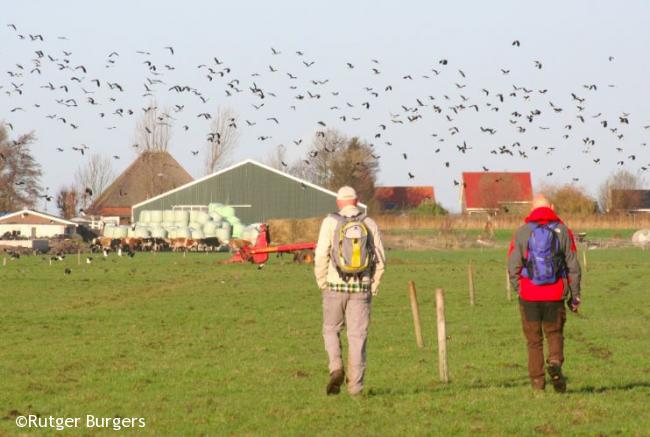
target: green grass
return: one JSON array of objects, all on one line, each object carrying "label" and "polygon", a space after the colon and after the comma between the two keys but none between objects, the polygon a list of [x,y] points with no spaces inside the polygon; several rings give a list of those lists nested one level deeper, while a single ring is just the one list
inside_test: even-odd
[{"label": "green grass", "polygon": [[[0,434],[15,435],[22,431],[13,424],[16,413],[66,417],[102,416],[145,417],[146,428],[135,432],[153,435],[220,435],[224,434],[289,435],[533,435],[544,434],[583,435],[650,435],[650,360],[650,309],[647,299],[650,253],[635,249],[590,250],[584,289],[584,307],[580,316],[568,315],[565,372],[569,378],[569,391],[564,397],[551,391],[536,395],[528,387],[524,341],[515,302],[506,300],[503,250],[483,250],[444,252],[388,252],[388,269],[379,295],[373,302],[365,393],[361,398],[324,396],[328,364],[321,338],[321,305],[310,267],[272,261],[261,271],[250,265],[215,265],[219,255],[138,254],[134,259],[116,258],[77,266],[74,256],[50,267],[41,257],[24,257],[0,268],[0,376]],[[438,383],[433,291],[437,287],[445,287],[450,384]],[[406,287],[408,279],[416,281],[426,345],[421,351],[416,347]],[[476,306],[469,307],[466,285],[468,259],[476,262]],[[65,434],[95,434],[97,430],[79,429]],[[72,269],[72,275],[63,275],[65,265]]]}]

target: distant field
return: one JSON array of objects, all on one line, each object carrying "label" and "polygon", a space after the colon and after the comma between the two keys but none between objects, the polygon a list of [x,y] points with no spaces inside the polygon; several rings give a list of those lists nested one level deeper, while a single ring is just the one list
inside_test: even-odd
[{"label": "distant field", "polygon": [[[630,240],[632,236],[638,229],[582,229],[578,228],[573,230],[576,234],[582,232],[587,232],[587,239],[615,239]],[[442,233],[439,229],[392,229],[384,232],[389,235],[398,235],[402,236],[406,235],[421,236],[433,235]],[[485,233],[482,229],[453,229],[448,231],[444,231],[444,233],[460,238],[476,238]],[[510,242],[515,229],[496,229],[494,232],[494,239],[498,242]]]},{"label": "distant field", "polygon": [[[321,309],[310,266],[288,264],[275,258],[260,271],[251,265],[215,265],[223,255],[138,254],[132,259],[114,257],[77,266],[75,255],[50,267],[42,257],[24,257],[0,268],[0,375],[0,436],[21,434],[14,423],[16,415],[145,417],[144,434],[153,435],[432,435],[650,435],[650,360],[650,308],[648,298],[650,251],[619,249],[589,251],[589,270],[585,276],[583,314],[568,316],[565,371],[569,379],[569,391],[564,397],[551,391],[534,395],[528,387],[525,348],[515,301],[506,301],[503,249],[444,252],[388,252],[388,270],[379,296],[373,303],[366,391],[361,398],[326,397],[327,363],[321,336]],[[433,294],[436,286],[446,288],[450,384],[438,383]],[[406,286],[410,278],[417,283],[426,348],[416,348]],[[476,307],[468,306],[466,268],[469,258],[476,264]],[[64,276],[65,266],[73,272]]]}]

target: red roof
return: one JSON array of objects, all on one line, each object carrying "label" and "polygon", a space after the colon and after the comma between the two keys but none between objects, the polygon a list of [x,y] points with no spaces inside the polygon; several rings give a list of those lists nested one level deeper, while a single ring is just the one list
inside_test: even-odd
[{"label": "red roof", "polygon": [[105,206],[93,211],[93,213],[99,215],[107,217],[116,216],[122,218],[131,218],[131,206]]},{"label": "red roof", "polygon": [[425,200],[435,201],[434,190],[432,186],[387,186],[385,187],[377,187],[375,190],[375,197],[381,205],[381,209],[394,209],[413,208],[418,206]]},{"label": "red roof", "polygon": [[463,196],[465,209],[497,209],[501,203],[518,202],[528,202],[532,200],[532,186],[530,172],[466,172],[462,174],[463,180]]}]

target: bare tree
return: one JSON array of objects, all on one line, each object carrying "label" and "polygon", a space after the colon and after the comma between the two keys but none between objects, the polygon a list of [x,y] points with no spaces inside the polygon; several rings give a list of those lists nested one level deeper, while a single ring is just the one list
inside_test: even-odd
[{"label": "bare tree", "polygon": [[376,179],[379,168],[378,162],[373,156],[373,149],[369,144],[356,137],[349,139],[337,130],[330,129],[324,132],[317,132],[311,147],[306,156],[291,168],[291,173],[333,191],[344,185],[349,185],[355,188],[362,202],[370,202],[374,197]]},{"label": "bare tree", "polygon": [[147,108],[145,108],[144,113],[136,125],[135,140],[134,148],[138,153],[149,152],[164,152],[168,151],[171,137],[172,123],[173,120],[169,113],[168,108],[160,111],[155,100],[152,100]]},{"label": "bare tree", "polygon": [[59,211],[63,218],[68,219],[72,218],[75,216],[79,206],[80,200],[80,194],[74,185],[69,185],[71,186],[61,188],[56,197],[56,204]]},{"label": "bare tree", "polygon": [[640,189],[644,182],[643,178],[624,169],[621,169],[612,173],[604,183],[600,186],[598,200],[601,210],[605,212],[621,209],[626,209],[625,200],[625,196],[618,196],[615,200],[612,195],[612,190],[631,190]]},{"label": "bare tree", "polygon": [[91,203],[93,199],[99,196],[115,178],[115,174],[113,168],[111,158],[94,152],[89,158],[87,162],[79,167],[75,175],[75,181],[76,191],[79,197],[78,202],[79,206],[84,209]]},{"label": "bare tree", "polygon": [[226,107],[218,107],[216,114],[214,115],[210,124],[210,131],[207,136],[205,164],[205,174],[207,175],[225,167],[229,164],[230,157],[237,146],[239,141],[239,133],[237,126],[239,116],[232,108]]},{"label": "bare tree", "polygon": [[267,165],[275,169],[286,172],[289,168],[289,164],[287,160],[286,153],[286,147],[282,144],[278,144],[275,149],[270,152],[265,161]]},{"label": "bare tree", "polygon": [[35,207],[41,189],[40,180],[42,173],[40,164],[36,161],[31,152],[30,145],[36,139],[33,133],[25,134],[14,140],[10,141],[4,126],[0,125],[0,211],[10,211],[25,207]]}]

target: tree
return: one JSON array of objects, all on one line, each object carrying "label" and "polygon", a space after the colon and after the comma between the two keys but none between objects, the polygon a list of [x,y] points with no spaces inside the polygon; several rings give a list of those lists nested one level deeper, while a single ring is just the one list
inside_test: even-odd
[{"label": "tree", "polygon": [[56,204],[59,211],[63,218],[68,219],[75,217],[77,212],[81,196],[74,185],[69,185],[71,186],[61,188],[56,197]]},{"label": "tree", "polygon": [[373,157],[373,149],[369,144],[356,137],[349,139],[337,130],[330,129],[324,132],[317,132],[311,147],[306,156],[299,164],[292,166],[291,173],[302,177],[316,184],[334,191],[344,185],[348,185],[354,187],[358,194],[360,201],[367,203],[372,202],[374,198],[376,180],[379,169],[378,161]]},{"label": "tree", "polygon": [[575,216],[581,216],[595,214],[598,210],[598,206],[597,201],[582,188],[571,184],[566,184],[561,186],[545,185],[540,191],[545,194],[554,207],[558,214],[563,214]]},{"label": "tree", "polygon": [[606,181],[600,186],[599,193],[599,204],[602,211],[607,212],[618,210],[627,209],[627,202],[634,199],[628,199],[624,196],[612,196],[612,190],[629,190],[640,189],[644,183],[643,178],[624,169],[621,169],[610,174]]},{"label": "tree", "polygon": [[274,150],[268,155],[265,161],[267,165],[277,170],[284,171],[288,170],[289,166],[286,155],[286,147],[282,144],[278,144]]},{"label": "tree", "polygon": [[41,167],[32,154],[29,146],[37,139],[33,133],[21,135],[17,140],[9,140],[5,127],[0,124],[0,211],[11,211],[22,208],[35,206],[41,189],[40,180],[42,173]]},{"label": "tree", "polygon": [[78,194],[77,202],[80,207],[85,209],[92,201],[92,199],[98,197],[110,183],[114,180],[115,176],[111,159],[98,153],[95,153],[91,155],[86,163],[78,167],[75,177],[75,190]]},{"label": "tree", "polygon": [[206,152],[205,163],[205,174],[208,175],[227,166],[230,162],[230,157],[238,145],[239,139],[239,132],[237,128],[238,119],[238,115],[232,108],[226,107],[219,107],[210,124],[210,130],[205,148]]},{"label": "tree", "polygon": [[169,114],[169,110],[166,109],[160,112],[155,100],[152,100],[139,121],[136,123],[135,142],[135,146],[138,153],[149,152],[164,152],[168,151],[171,136],[172,118]]}]

